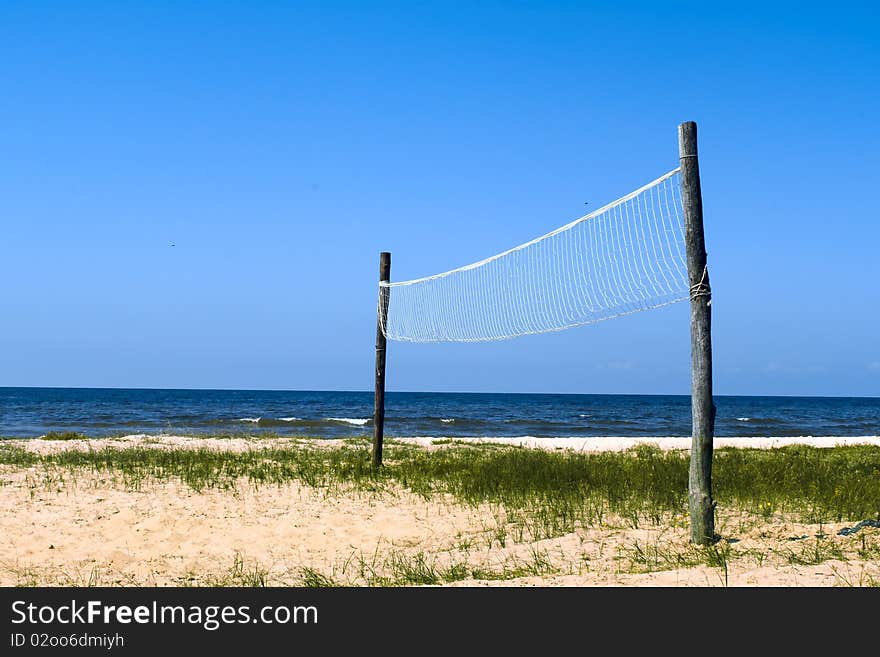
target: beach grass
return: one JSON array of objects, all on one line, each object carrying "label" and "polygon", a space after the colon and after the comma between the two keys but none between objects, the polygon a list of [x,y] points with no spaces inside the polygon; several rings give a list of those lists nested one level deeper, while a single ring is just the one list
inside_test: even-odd
[{"label": "beach grass", "polygon": [[[371,468],[367,440],[348,440],[331,448],[306,441],[287,446],[269,446],[239,451],[185,447],[157,449],[148,446],[76,448],[42,454],[8,443],[0,443],[0,466],[30,469],[30,486],[57,490],[74,483],[78,472],[100,473],[135,491],[151,480],[178,480],[195,491],[212,488],[228,490],[243,486],[275,486],[294,481],[335,494],[346,490],[381,491],[400,486],[427,499],[447,495],[460,504],[497,506],[500,530],[486,540],[503,542],[509,530],[533,541],[562,535],[584,526],[600,526],[611,517],[622,518],[632,527],[659,525],[677,517],[686,522],[688,461],[687,452],[665,451],[645,445],[622,452],[588,453],[492,445],[451,443],[432,449],[389,441],[385,450],[385,465],[377,472]],[[713,468],[714,494],[719,505],[742,510],[768,520],[779,517],[810,523],[880,519],[880,446],[809,447],[800,445],[773,449],[724,448],[716,450]],[[817,559],[809,554],[794,554],[791,561]]]},{"label": "beach grass", "polygon": [[81,440],[88,439],[88,436],[79,432],[68,431],[64,432],[51,431],[41,437],[43,440],[58,441],[62,441]]}]

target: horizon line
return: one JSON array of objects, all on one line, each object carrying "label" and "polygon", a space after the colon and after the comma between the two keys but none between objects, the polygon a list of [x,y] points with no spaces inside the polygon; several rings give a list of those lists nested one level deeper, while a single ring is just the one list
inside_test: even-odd
[{"label": "horizon line", "polygon": [[[367,394],[375,391],[369,389],[360,390],[344,389],[294,389],[272,388],[212,388],[190,387],[131,387],[127,386],[117,387],[95,386],[20,386],[0,385],[0,390],[22,389],[37,390],[107,390],[130,391],[177,391],[200,392],[275,392],[298,393],[352,393]],[[474,395],[531,395],[564,396],[627,396],[690,397],[689,393],[651,393],[587,392],[481,391],[466,390],[462,391],[442,390],[388,390],[385,394],[451,394]],[[713,394],[714,398],[725,397],[805,398],[829,399],[880,399],[880,395],[818,394]]]}]

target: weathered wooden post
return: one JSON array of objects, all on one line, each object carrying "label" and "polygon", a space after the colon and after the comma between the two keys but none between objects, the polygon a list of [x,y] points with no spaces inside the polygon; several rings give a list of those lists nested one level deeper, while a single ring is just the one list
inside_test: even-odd
[{"label": "weathered wooden post", "polygon": [[[384,406],[386,361],[386,346],[385,325],[387,318],[390,288],[380,285],[378,298],[375,370],[375,386],[373,430],[372,465],[377,469],[382,463],[382,447],[384,431],[384,422],[385,410]],[[379,280],[386,283],[390,281],[391,254],[387,252],[380,252]]]},{"label": "weathered wooden post", "polygon": [[711,471],[712,467],[715,409],[712,393],[711,298],[704,234],[697,142],[697,127],[695,122],[684,122],[678,128],[688,276],[690,287],[692,370],[692,442],[689,475],[689,502],[691,542],[706,546],[714,541],[714,517],[715,503],[712,498]]}]

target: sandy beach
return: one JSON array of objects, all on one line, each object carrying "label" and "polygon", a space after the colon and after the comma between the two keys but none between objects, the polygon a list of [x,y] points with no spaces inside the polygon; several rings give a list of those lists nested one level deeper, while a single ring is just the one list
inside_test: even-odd
[{"label": "sandy beach", "polygon": [[[459,586],[855,586],[880,582],[880,562],[866,546],[880,546],[880,529],[867,527],[846,537],[837,533],[854,522],[802,524],[781,517],[757,518],[719,507],[717,525],[726,557],[717,565],[692,563],[685,522],[633,527],[622,518],[607,517],[601,524],[544,540],[521,540],[498,505],[465,505],[447,496],[427,499],[401,487],[379,491],[318,489],[296,481],[259,487],[242,482],[231,490],[205,489],[198,492],[176,480],[147,481],[134,488],[100,470],[63,471],[37,464],[29,467],[3,466],[0,472],[5,502],[0,522],[0,585],[37,585],[181,586],[190,585],[371,585],[393,583],[394,574],[411,570],[470,573],[450,583]],[[221,439],[141,435],[110,439],[59,441],[29,440],[3,442],[43,455],[64,450],[135,446],[165,449],[200,447],[231,452],[303,443],[302,439]],[[481,439],[547,449],[619,450],[649,442],[663,449],[686,449],[690,440],[675,438],[638,439],[595,438],[591,439]],[[716,438],[716,444],[769,448],[798,443],[827,447],[839,444],[880,444],[880,436],[857,438]],[[811,564],[796,557],[820,542],[836,556]],[[401,441],[443,450],[439,439],[412,438]],[[308,441],[309,445],[333,450],[332,441]]]},{"label": "sandy beach", "polygon": [[[97,439],[63,440],[10,440],[5,442],[39,453],[49,453],[69,449],[93,449],[109,446],[118,448],[140,446],[148,446],[161,449],[185,447],[207,448],[234,451],[306,443],[312,446],[329,448],[340,443],[332,440],[316,440],[294,437],[225,437],[221,438],[193,436],[132,434],[125,436]],[[540,438],[528,436],[520,437],[431,437],[412,436],[393,438],[393,442],[417,445],[430,449],[441,448],[449,442],[473,444],[493,444],[555,450],[564,449],[582,452],[623,451],[639,445],[652,445],[664,450],[690,450],[691,439],[687,437],[619,437],[607,436],[583,438],[579,437]],[[837,436],[745,437],[716,437],[713,442],[715,447],[772,448],[794,445],[806,445],[823,448],[844,445],[880,445],[880,436],[841,437]]]}]

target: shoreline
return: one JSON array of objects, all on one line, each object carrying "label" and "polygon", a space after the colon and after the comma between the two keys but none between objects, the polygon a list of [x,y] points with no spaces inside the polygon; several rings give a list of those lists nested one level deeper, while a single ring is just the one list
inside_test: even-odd
[{"label": "shoreline", "polygon": [[[57,440],[48,440],[41,438],[11,438],[0,441],[0,445],[11,445],[40,453],[51,453],[75,449],[91,449],[109,447],[153,447],[163,449],[181,448],[196,449],[203,447],[229,451],[297,445],[309,445],[327,448],[351,444],[352,439],[332,439],[292,436],[262,437],[258,435],[229,436],[154,434],[132,434],[123,436]],[[490,444],[549,450],[570,450],[578,452],[611,452],[624,451],[640,445],[649,445],[664,450],[690,450],[691,437],[562,437],[548,438],[528,436],[516,437],[442,437],[410,436],[406,437],[386,437],[386,444],[409,444],[431,449],[437,449],[456,444]],[[792,437],[715,437],[713,444],[714,448],[772,449],[796,445],[802,445],[819,448],[830,448],[838,446],[867,445],[880,446],[880,436],[845,437],[841,436],[796,436]]]},{"label": "shoreline", "polygon": [[[449,440],[475,444],[484,443],[492,443],[543,449],[568,449],[587,452],[612,451],[621,451],[644,444],[656,446],[662,450],[688,450],[691,445],[691,437],[571,437],[541,438],[526,436],[522,437],[475,437],[443,439],[428,437],[404,437],[395,440],[407,443],[428,446],[439,440]],[[859,444],[880,445],[880,436],[841,437],[833,436],[819,437],[802,436],[798,437],[716,437],[713,441],[713,447],[774,448],[795,445],[804,445],[823,448]]]}]

